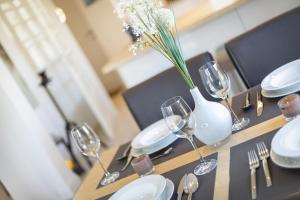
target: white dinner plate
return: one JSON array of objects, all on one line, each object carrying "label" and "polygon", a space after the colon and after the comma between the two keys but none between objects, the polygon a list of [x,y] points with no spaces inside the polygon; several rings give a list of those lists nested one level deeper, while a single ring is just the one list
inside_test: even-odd
[{"label": "white dinner plate", "polygon": [[295,85],[294,86],[287,89],[285,89],[277,91],[267,91],[263,89],[262,90],[261,92],[264,97],[269,98],[276,98],[284,96],[295,93],[296,92],[300,91],[300,83]]},{"label": "white dinner plate", "polygon": [[280,166],[290,168],[299,168],[300,166],[300,133],[299,135],[300,127],[300,117],[297,117],[297,118],[291,121],[281,128],[276,134],[272,140],[271,147],[271,154],[272,154],[271,158],[275,164],[277,164]]},{"label": "white dinner plate", "polygon": [[163,176],[159,175],[150,175],[138,179],[128,184],[122,188],[112,196],[108,199],[111,200],[161,200],[161,197],[166,187],[167,181]]},{"label": "white dinner plate", "polygon": [[165,119],[162,119],[147,127],[134,138],[131,144],[132,148],[132,153],[135,157],[141,154],[151,154],[160,150],[166,147],[178,139],[177,136],[172,133],[167,126],[164,120]]},{"label": "white dinner plate", "polygon": [[300,158],[294,158],[284,157],[280,156],[273,152],[273,150],[271,150],[270,155],[272,161],[277,165],[283,168],[287,168],[292,169],[300,168]]},{"label": "white dinner plate", "polygon": [[299,59],[288,63],[278,68],[272,72],[267,76],[264,78],[261,84],[262,89],[269,92],[274,91],[278,91],[286,89],[290,89],[288,88],[300,83],[300,59]]}]

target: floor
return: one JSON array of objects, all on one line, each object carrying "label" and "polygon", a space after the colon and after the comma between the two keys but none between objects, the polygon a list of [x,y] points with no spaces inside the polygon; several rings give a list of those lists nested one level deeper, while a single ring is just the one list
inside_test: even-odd
[{"label": "floor", "polygon": [[112,96],[113,101],[115,104],[119,113],[117,121],[116,134],[116,136],[114,140],[111,144],[111,146],[117,146],[121,144],[125,143],[131,140],[139,133],[139,129],[128,108],[122,96],[122,92],[118,92]]}]

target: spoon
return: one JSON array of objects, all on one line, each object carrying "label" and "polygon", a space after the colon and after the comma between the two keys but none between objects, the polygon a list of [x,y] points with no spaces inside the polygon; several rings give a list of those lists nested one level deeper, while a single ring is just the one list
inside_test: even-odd
[{"label": "spoon", "polygon": [[197,192],[197,190],[199,186],[198,180],[196,176],[193,174],[191,173],[187,175],[184,186],[184,191],[187,195],[188,193],[188,200],[191,200],[192,199],[192,195],[196,190]]},{"label": "spoon", "polygon": [[246,111],[253,106],[251,104],[250,102],[250,99],[249,92],[247,92],[245,99],[245,103],[243,107],[242,106],[242,110]]},{"label": "spoon", "polygon": [[169,148],[161,154],[156,156],[151,159],[151,160],[155,160],[161,157],[167,156],[168,155],[172,152],[173,148],[171,147]]}]

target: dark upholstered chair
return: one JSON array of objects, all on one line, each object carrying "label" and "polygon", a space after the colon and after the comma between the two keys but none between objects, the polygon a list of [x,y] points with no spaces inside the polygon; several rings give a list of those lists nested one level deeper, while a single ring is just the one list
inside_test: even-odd
[{"label": "dark upholstered chair", "polygon": [[244,81],[247,87],[252,87],[261,83],[264,77],[277,68],[289,62],[300,58],[300,7],[298,7],[259,26],[250,31],[243,34],[232,40],[225,45],[226,50]]},{"label": "dark upholstered chair", "polygon": [[[179,73],[175,67],[169,69],[142,83],[126,91],[123,95],[128,106],[139,127],[143,129],[158,120],[163,119],[161,112],[160,107],[163,102],[168,99],[175,96],[182,96],[193,109],[194,107],[194,103],[190,94],[188,86],[181,77]],[[202,83],[198,69],[207,62],[213,60],[212,54],[208,53],[204,53],[188,60],[187,62],[187,66],[193,80],[196,86],[198,86],[200,90],[206,99],[214,99],[206,92],[204,87],[202,87]]]}]

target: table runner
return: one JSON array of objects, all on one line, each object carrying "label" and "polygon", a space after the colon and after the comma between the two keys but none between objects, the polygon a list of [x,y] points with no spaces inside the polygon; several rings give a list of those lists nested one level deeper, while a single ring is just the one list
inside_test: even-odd
[{"label": "table runner", "polygon": [[[251,199],[250,180],[250,173],[248,161],[248,157],[247,152],[252,149],[256,150],[256,142],[264,141],[269,150],[270,149],[270,145],[273,137],[278,130],[273,131],[253,139],[238,145],[231,148],[230,158],[230,174],[229,195],[229,199],[232,200]],[[273,183],[272,187],[266,187],[264,174],[262,164],[260,161],[260,166],[257,170],[257,199],[264,199],[262,200],[271,199],[300,199],[300,173],[299,169],[287,169],[281,168],[277,166],[269,159],[268,161]]]},{"label": "table runner", "polygon": [[[264,110],[262,116],[258,117],[256,115],[256,95],[257,91],[260,91],[260,85],[249,90],[251,101],[250,99],[250,103],[254,106],[247,111],[242,111],[241,109],[245,101],[245,96],[246,92],[240,94],[232,98],[232,106],[236,113],[240,116],[250,117],[250,124],[245,128],[250,127],[272,118],[279,115],[281,111],[277,107],[277,103],[278,99],[271,99],[263,98],[264,106]],[[169,146],[173,146],[173,150],[171,154],[165,157],[155,160],[154,163],[156,165],[166,161],[172,158],[174,158],[180,155],[188,152],[192,150],[192,147],[188,141],[184,139],[179,139]],[[114,157],[108,168],[108,170],[112,172],[115,171],[120,171],[126,162],[126,159],[122,161],[116,161],[115,158],[119,157],[122,153],[129,143],[121,145]],[[130,165],[126,170],[120,173],[120,179],[121,179],[135,173]],[[196,142],[199,148],[205,145],[199,141],[195,139]],[[156,153],[158,154],[162,153],[166,148]],[[97,188],[101,188],[100,180]]]},{"label": "table runner", "polygon": [[[208,199],[212,200],[213,198],[214,193],[214,189],[216,173],[216,169],[213,170],[213,171],[207,174],[201,176],[197,176],[199,184],[199,187],[197,191],[193,194],[195,200],[196,199]],[[198,160],[196,161],[166,173],[162,174],[165,178],[169,178],[174,183],[175,189],[174,187],[174,192],[172,197],[171,200],[176,200],[177,198],[177,190],[179,183],[181,179],[185,173],[193,173],[193,171],[195,167],[199,162]],[[212,158],[217,159],[217,153],[214,154],[204,158],[206,159],[210,159]],[[186,200],[187,199],[187,195],[183,195],[182,200]]]},{"label": "table runner", "polygon": [[[286,122],[282,116],[278,116],[251,127],[243,130],[236,134],[233,134],[228,142],[219,148],[213,148],[206,146],[201,147],[199,149],[203,156],[208,156],[218,152],[218,167],[216,173],[216,178],[214,190],[214,200],[228,200],[229,194],[229,182],[230,148],[239,144],[243,143],[256,137],[258,137],[271,131],[278,129],[283,126]],[[116,182],[104,187],[97,189],[96,188],[103,174],[99,164],[96,163],[92,170],[89,173],[74,197],[74,199],[80,200],[83,199],[88,200],[86,199],[94,200],[111,194],[117,191],[127,184],[138,178],[136,174],[131,175],[122,179],[118,179]],[[156,165],[156,170],[158,174],[163,174],[189,164],[197,160],[196,152],[192,151],[193,152],[188,152],[177,157]],[[115,148],[103,153],[103,158],[106,163],[110,163],[118,148]]]},{"label": "table runner", "polygon": [[[193,196],[197,197],[201,197],[201,199],[213,199],[214,189],[215,179],[216,173],[216,169],[213,170],[213,171],[208,174],[200,176],[197,176],[199,183],[199,189],[195,192]],[[181,179],[185,173],[193,173],[193,170],[195,167],[199,162],[198,160],[196,161],[188,164],[184,166],[171,171],[163,174],[161,175],[169,179],[174,183],[174,192],[172,197],[171,200],[176,200],[177,198],[177,190],[179,183]],[[208,159],[212,158],[217,159],[217,153],[214,154],[209,156],[204,159]],[[112,196],[112,194],[101,198],[96,199],[99,200],[105,200],[110,199],[108,198]],[[182,200],[186,200],[187,199],[187,195],[183,195]]]},{"label": "table runner", "polygon": [[[159,154],[163,153],[164,151],[170,147],[173,147],[172,153],[169,155],[158,159],[153,161],[154,165],[164,162],[170,159],[182,154],[193,150],[193,149],[191,145],[187,140],[178,138],[180,139],[178,139],[173,143],[169,146],[150,156],[152,157]],[[112,172],[115,171],[120,171],[121,168],[125,165],[126,161],[126,159],[125,159],[121,161],[117,161],[114,159],[121,155],[124,150],[130,142],[120,146],[114,158],[109,166],[108,170]],[[135,173],[132,168],[130,164],[127,169],[120,173],[120,175],[119,179],[126,177]],[[200,147],[204,145],[204,144],[199,141],[196,141],[199,148]],[[99,184],[97,188],[103,187]]]}]

